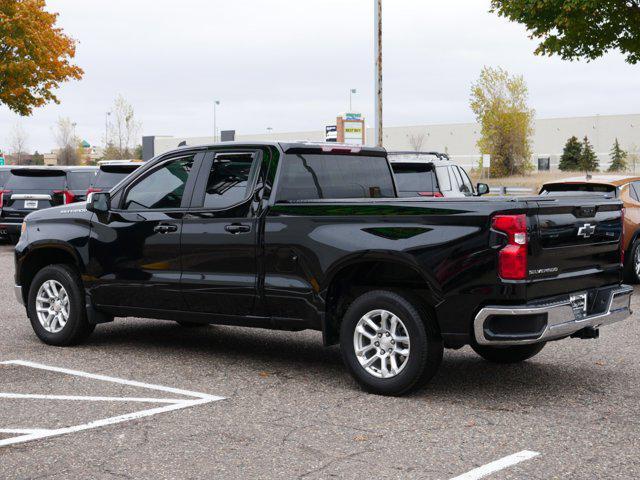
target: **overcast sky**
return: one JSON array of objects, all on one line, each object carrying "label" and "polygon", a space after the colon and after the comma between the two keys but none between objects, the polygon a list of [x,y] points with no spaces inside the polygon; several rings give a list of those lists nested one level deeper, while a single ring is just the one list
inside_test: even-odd
[{"label": "overcast sky", "polygon": [[[28,133],[28,150],[48,151],[55,145],[51,129],[58,117],[70,117],[77,125],[77,134],[92,144],[103,144],[106,114],[118,93],[135,106],[136,117],[142,122],[144,135],[204,136],[213,134],[213,99],[220,99],[218,127],[245,133],[265,133],[268,126],[277,131],[317,130],[334,121],[337,114],[347,109],[349,88],[357,88],[353,109],[360,111],[373,123],[373,0],[364,0],[107,0],[48,0],[47,9],[60,13],[59,23],[68,34],[80,41],[75,62],[86,71],[82,81],[68,83],[59,91],[60,105],[49,105],[22,119],[0,106],[0,149],[9,149],[12,126],[19,120]],[[595,62],[564,62],[559,59],[533,56],[535,43],[527,38],[525,29],[489,13],[489,0],[384,0],[384,54],[385,124],[398,125],[468,122],[474,119],[468,105],[470,87],[483,65],[498,66],[526,77],[530,90],[531,104],[539,117],[640,113],[640,66],[629,66],[616,51]]]}]

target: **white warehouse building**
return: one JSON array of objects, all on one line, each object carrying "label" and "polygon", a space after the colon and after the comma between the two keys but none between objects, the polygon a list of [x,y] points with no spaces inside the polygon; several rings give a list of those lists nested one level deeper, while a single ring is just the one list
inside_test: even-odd
[{"label": "white warehouse building", "polygon": [[[625,115],[599,115],[595,116],[542,119],[535,120],[532,142],[532,162],[535,168],[544,167],[545,159],[549,159],[551,170],[557,169],[560,157],[567,139],[574,135],[581,140],[584,136],[588,137],[599,158],[601,171],[609,167],[609,153],[616,137],[619,141],[622,148],[632,154],[640,154],[640,114],[627,114]],[[479,124],[474,123],[426,125],[384,127],[384,146],[390,151],[436,151],[445,152],[458,164],[467,168],[477,167],[481,155],[476,145],[480,132]],[[175,148],[184,142],[188,145],[213,143],[213,137],[191,137],[152,136],[143,138],[144,157],[147,159]],[[236,141],[294,141],[299,140],[324,141],[325,137],[324,129],[313,131],[261,134],[253,135],[236,135]],[[373,139],[373,130],[367,127],[367,139]]]}]

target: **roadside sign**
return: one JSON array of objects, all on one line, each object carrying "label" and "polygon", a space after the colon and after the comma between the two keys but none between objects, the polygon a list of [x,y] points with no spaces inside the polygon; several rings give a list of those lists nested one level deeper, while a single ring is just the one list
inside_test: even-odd
[{"label": "roadside sign", "polygon": [[0,166],[4,166],[5,164],[5,159],[3,155],[3,154],[0,153]]}]

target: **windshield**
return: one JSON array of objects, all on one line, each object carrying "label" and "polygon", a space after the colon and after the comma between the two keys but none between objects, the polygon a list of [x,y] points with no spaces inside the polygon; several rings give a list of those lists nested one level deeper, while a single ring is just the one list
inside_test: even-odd
[{"label": "windshield", "polygon": [[349,155],[317,154],[299,153],[301,154],[287,154],[284,159],[277,200],[282,201],[319,199],[364,198],[394,198],[395,194],[392,174],[387,161],[385,157]]},{"label": "windshield", "polygon": [[8,179],[5,185],[5,189],[13,191],[18,190],[64,190],[66,186],[66,177],[64,171],[56,170],[12,170],[11,175]]},{"label": "windshield", "polygon": [[438,191],[437,179],[435,173],[431,164],[415,163],[391,163],[395,175],[398,191],[402,193],[408,193],[429,192],[433,193]]},{"label": "windshield", "polygon": [[91,184],[95,177],[96,171],[91,170],[89,171],[71,171],[67,173],[68,188],[71,190],[87,190]]}]

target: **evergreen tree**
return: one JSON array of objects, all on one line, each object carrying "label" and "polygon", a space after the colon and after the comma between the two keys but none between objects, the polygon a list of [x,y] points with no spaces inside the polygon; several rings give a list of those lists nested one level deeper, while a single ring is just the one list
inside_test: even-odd
[{"label": "evergreen tree", "polygon": [[585,136],[583,140],[583,144],[579,162],[579,166],[580,170],[587,172],[594,172],[598,171],[598,159],[596,154],[587,136]]},{"label": "evergreen tree", "polygon": [[616,138],[610,154],[610,157],[612,161],[610,166],[608,170],[610,172],[617,172],[626,171],[627,167],[627,163],[626,160],[627,156],[627,152],[623,150],[620,146],[618,139]]},{"label": "evergreen tree", "polygon": [[579,170],[579,163],[582,150],[582,145],[576,136],[573,136],[567,140],[559,164],[559,169],[563,171],[574,171]]}]

